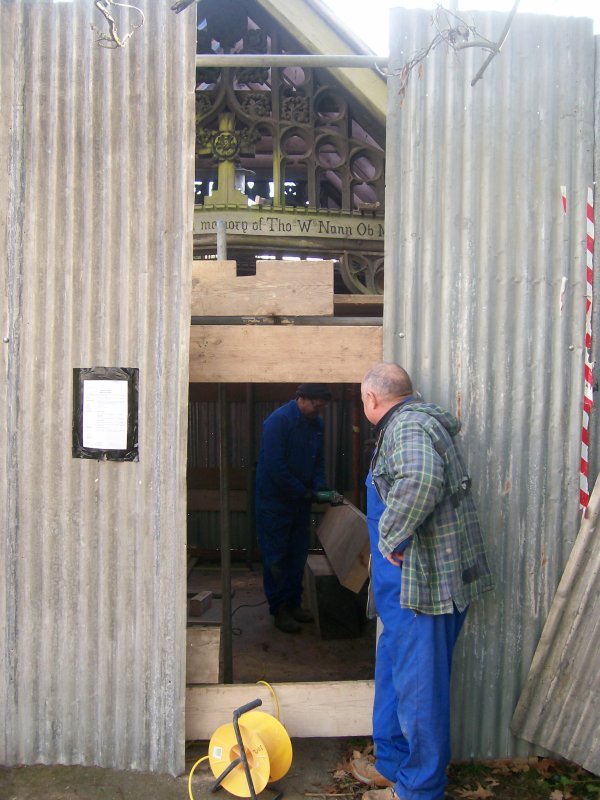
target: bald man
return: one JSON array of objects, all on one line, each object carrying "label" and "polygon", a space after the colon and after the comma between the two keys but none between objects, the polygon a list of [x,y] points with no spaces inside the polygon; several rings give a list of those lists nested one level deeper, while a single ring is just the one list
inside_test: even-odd
[{"label": "bald man", "polygon": [[455,440],[461,422],[439,406],[422,402],[415,396],[409,374],[397,364],[382,363],[372,367],[363,380],[361,393],[365,416],[376,427],[377,442],[367,480],[367,514],[372,553],[371,589],[383,628],[377,644],[373,717],[373,735],[376,751],[375,765],[363,758],[352,761],[352,772],[360,781],[380,788],[365,792],[364,800],[443,800],[447,781],[446,769],[450,760],[450,680],[453,649],[471,601],[493,586],[465,465]]}]

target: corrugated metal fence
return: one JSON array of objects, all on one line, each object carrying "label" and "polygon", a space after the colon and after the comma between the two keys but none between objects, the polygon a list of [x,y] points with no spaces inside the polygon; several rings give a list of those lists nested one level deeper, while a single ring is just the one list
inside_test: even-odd
[{"label": "corrugated metal fence", "polygon": [[[593,185],[594,115],[594,40],[591,21],[517,14],[505,46],[473,88],[470,83],[487,56],[479,47],[456,52],[440,46],[412,73],[404,98],[400,95],[400,66],[434,38],[429,14],[396,10],[392,14],[392,56],[395,75],[390,81],[387,146],[385,355],[408,367],[423,395],[459,413],[464,422],[464,442],[475,484],[497,582],[496,592],[472,609],[455,661],[454,757],[506,757],[529,752],[529,745],[513,737],[508,728],[544,623],[579,526],[578,504],[584,345],[586,210],[587,189]],[[475,14],[476,29],[492,41],[501,36],[507,14]],[[562,187],[566,190],[567,211],[563,213]]]},{"label": "corrugated metal fence", "polygon": [[[0,82],[0,164],[9,190],[0,194],[0,247],[4,264],[0,277],[4,425],[0,430],[3,535],[0,539],[0,763],[82,763],[177,773],[183,770],[185,613],[185,479],[193,196],[195,15],[174,15],[166,3],[136,0],[146,20],[121,49],[103,49],[96,44],[92,24],[107,33],[109,25],[91,1],[74,0],[70,3],[0,3]],[[139,367],[139,463],[98,462],[71,458],[72,368],[93,366]],[[139,18],[131,8],[124,18],[112,8],[122,39]]]},{"label": "corrugated metal fence", "polygon": [[[195,21],[193,13],[174,15],[166,3],[135,0],[147,17],[123,49],[100,49],[90,26],[108,29],[93,2],[0,4],[0,160],[8,187],[0,196],[0,247],[6,267],[0,273],[4,426],[0,429],[2,517],[0,603],[0,763],[86,763],[178,773],[183,769],[185,602],[185,489],[193,162]],[[518,15],[503,50],[473,89],[469,84],[485,57],[481,50],[437,51],[412,75],[405,98],[398,97],[398,76],[390,80],[386,264],[385,353],[408,367],[424,395],[459,412],[465,423],[465,441],[497,577],[497,592],[473,609],[456,658],[455,757],[496,757],[528,752],[509,732],[509,724],[577,529],[585,296],[585,201],[593,176],[594,39],[590,22]],[[71,458],[72,368],[88,365],[140,368],[140,462],[110,463]],[[392,56],[397,67],[432,38],[428,14],[397,11],[393,14]],[[478,15],[477,28],[492,40],[500,34],[507,15]]]}]

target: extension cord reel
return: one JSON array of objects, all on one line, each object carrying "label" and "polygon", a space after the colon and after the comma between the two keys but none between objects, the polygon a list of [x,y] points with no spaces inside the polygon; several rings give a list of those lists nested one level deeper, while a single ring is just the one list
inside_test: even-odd
[{"label": "extension cord reel", "polygon": [[[292,761],[292,747],[290,738],[282,724],[275,718],[264,712],[252,710],[239,716],[239,728],[254,788],[256,794],[260,793],[267,785],[280,779],[288,772]],[[215,777],[220,777],[233,762],[240,757],[239,747],[233,723],[228,723],[219,727],[213,734],[210,740],[208,754],[210,766]],[[239,797],[250,797],[251,793],[245,772],[243,763],[239,763],[222,779],[220,785],[232,794]]]}]

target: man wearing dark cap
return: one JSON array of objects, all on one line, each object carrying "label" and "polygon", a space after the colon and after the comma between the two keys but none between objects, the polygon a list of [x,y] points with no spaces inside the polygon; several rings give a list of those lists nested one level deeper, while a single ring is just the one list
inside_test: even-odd
[{"label": "man wearing dark cap", "polygon": [[295,398],[274,411],[264,422],[256,479],[256,518],[258,539],[262,556],[264,589],[276,627],[286,633],[298,633],[301,629],[300,623],[312,621],[311,613],[301,608],[303,574],[308,554],[310,535],[310,510],[313,493],[326,489],[324,468],[323,423],[320,413],[332,397],[327,384],[306,383],[298,386]]}]

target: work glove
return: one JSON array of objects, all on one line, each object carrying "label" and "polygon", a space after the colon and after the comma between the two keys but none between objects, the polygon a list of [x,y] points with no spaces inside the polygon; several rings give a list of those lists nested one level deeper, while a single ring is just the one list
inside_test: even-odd
[{"label": "work glove", "polygon": [[334,490],[326,489],[317,491],[313,492],[313,498],[315,502],[322,503],[328,503],[332,506],[338,506],[344,504],[344,496]]}]

